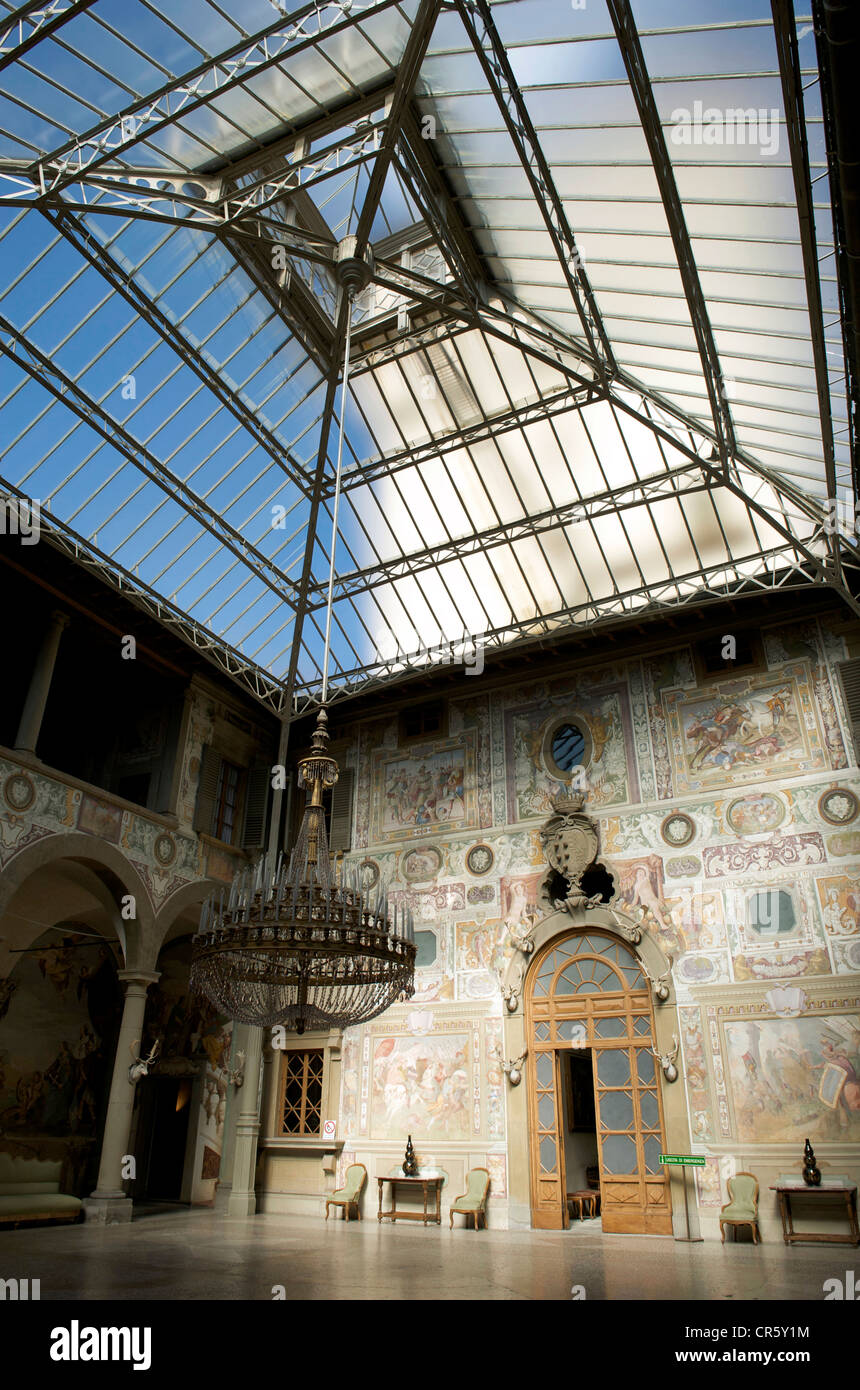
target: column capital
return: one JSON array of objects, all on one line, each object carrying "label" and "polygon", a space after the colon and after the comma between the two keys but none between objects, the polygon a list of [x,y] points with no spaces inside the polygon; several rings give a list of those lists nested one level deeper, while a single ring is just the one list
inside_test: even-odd
[{"label": "column capital", "polygon": [[65,629],[71,622],[71,616],[63,610],[56,609],[51,612],[51,621],[61,629]]},{"label": "column capital", "polygon": [[127,993],[131,991],[134,986],[138,986],[145,992],[149,985],[157,982],[160,978],[161,971],[150,971],[134,968],[117,971],[117,978],[123,982]]}]

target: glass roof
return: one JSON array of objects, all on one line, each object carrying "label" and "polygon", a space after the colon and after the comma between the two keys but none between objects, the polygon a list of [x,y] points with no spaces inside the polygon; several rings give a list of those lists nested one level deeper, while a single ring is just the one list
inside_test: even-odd
[{"label": "glass roof", "polygon": [[[299,6],[288,0],[56,0],[49,5],[0,3],[0,473],[6,498],[39,500],[44,533],[171,625],[271,707],[287,714],[319,698],[340,424],[343,436],[331,651],[335,699],[480,644],[494,646],[736,594],[825,581],[851,603],[858,555],[852,528],[828,526],[836,502],[853,517],[854,477],[821,83],[810,15],[755,0],[592,0],[581,6],[550,0],[352,0]],[[348,389],[342,392],[346,310],[337,259],[348,236],[373,275],[352,305]]]}]

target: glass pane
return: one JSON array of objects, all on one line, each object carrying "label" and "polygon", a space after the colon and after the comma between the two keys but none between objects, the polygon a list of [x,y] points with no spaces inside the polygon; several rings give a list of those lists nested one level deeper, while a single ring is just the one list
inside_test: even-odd
[{"label": "glass pane", "polygon": [[655,1060],[651,1053],[641,1048],[637,1050],[637,1065],[639,1078],[642,1083],[648,1085],[653,1085],[655,1080]]},{"label": "glass pane", "polygon": [[608,1091],[600,1094],[600,1101],[599,1108],[601,1125],[604,1129],[617,1130],[627,1130],[633,1127],[634,1121],[632,1091]]},{"label": "glass pane", "polygon": [[610,1017],[594,1021],[594,1031],[597,1037],[604,1038],[612,1038],[626,1036],[627,1026],[625,1018],[621,1017]]},{"label": "glass pane", "polygon": [[573,963],[564,972],[557,982],[554,991],[555,995],[570,995],[578,992],[582,983],[582,972],[578,965]]},{"label": "glass pane", "polygon": [[535,1025],[535,1038],[539,1041],[548,1041],[550,1037],[550,1026],[548,1022],[540,1022]]},{"label": "glass pane", "polygon": [[605,1050],[598,1053],[597,1074],[599,1083],[603,1086],[622,1086],[628,1084],[630,1080],[630,1066],[628,1054],[625,1050]]},{"label": "glass pane", "polygon": [[547,1088],[553,1085],[553,1057],[551,1053],[543,1052],[537,1055],[536,1064],[536,1069],[538,1086],[542,1088]]},{"label": "glass pane", "polygon": [[662,1173],[663,1169],[658,1160],[662,1149],[661,1141],[659,1135],[646,1135],[644,1141],[644,1160],[646,1173]]},{"label": "glass pane", "polygon": [[635,1034],[645,1036],[650,1036],[651,1028],[650,1019],[646,1016],[641,1016],[634,1020],[633,1030]]},{"label": "glass pane", "polygon": [[555,1141],[552,1137],[544,1136],[540,1142],[540,1161],[541,1169],[546,1172],[553,1172],[556,1168],[556,1146]]},{"label": "glass pane", "polygon": [[604,1171],[608,1174],[615,1175],[638,1174],[636,1147],[634,1140],[626,1135],[613,1134],[602,1139],[602,1155]]},{"label": "glass pane", "polygon": [[576,1040],[580,1039],[585,1040],[587,1037],[587,1026],[584,1020],[564,1020],[558,1023],[557,1028],[557,1032],[558,1038],[566,1040]]},{"label": "glass pane", "polygon": [[552,951],[545,959],[541,965],[537,979],[546,986],[554,973],[560,962],[555,951]]},{"label": "glass pane", "polygon": [[538,1104],[538,1123],[540,1128],[545,1129],[550,1129],[554,1127],[555,1115],[555,1106],[553,1094],[547,1093],[540,1097]]},{"label": "glass pane", "polygon": [[576,765],[583,761],[585,750],[585,739],[581,729],[577,725],[566,722],[557,729],[551,741],[551,755],[558,768],[565,772],[569,771]]},{"label": "glass pane", "polygon": [[643,1127],[650,1129],[659,1128],[659,1111],[656,1093],[652,1091],[641,1091],[639,1096],[641,1117]]}]

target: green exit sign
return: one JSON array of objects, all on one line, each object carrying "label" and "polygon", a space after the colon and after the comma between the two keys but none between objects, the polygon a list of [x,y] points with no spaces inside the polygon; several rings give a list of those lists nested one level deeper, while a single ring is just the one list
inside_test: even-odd
[{"label": "green exit sign", "polygon": [[661,1165],[702,1166],[707,1162],[705,1156],[683,1155],[674,1155],[660,1154],[659,1161]]}]

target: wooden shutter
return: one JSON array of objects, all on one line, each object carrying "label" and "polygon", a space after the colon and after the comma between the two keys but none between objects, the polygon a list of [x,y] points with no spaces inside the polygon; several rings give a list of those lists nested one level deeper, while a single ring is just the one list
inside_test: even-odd
[{"label": "wooden shutter", "polygon": [[860,762],[860,658],[838,663],[836,668],[842,689],[846,712],[853,736],[854,746],[854,763]]},{"label": "wooden shutter", "polygon": [[332,791],[331,816],[329,835],[329,846],[332,851],[349,851],[351,846],[354,770],[341,768],[339,778]]},{"label": "wooden shutter", "polygon": [[204,745],[201,756],[196,805],[193,826],[196,831],[208,834],[212,833],[221,763],[221,756],[211,745]]},{"label": "wooden shutter", "polygon": [[244,849],[264,848],[265,844],[267,815],[271,777],[271,768],[267,765],[256,765],[249,770],[247,776],[243,826],[241,842]]}]

